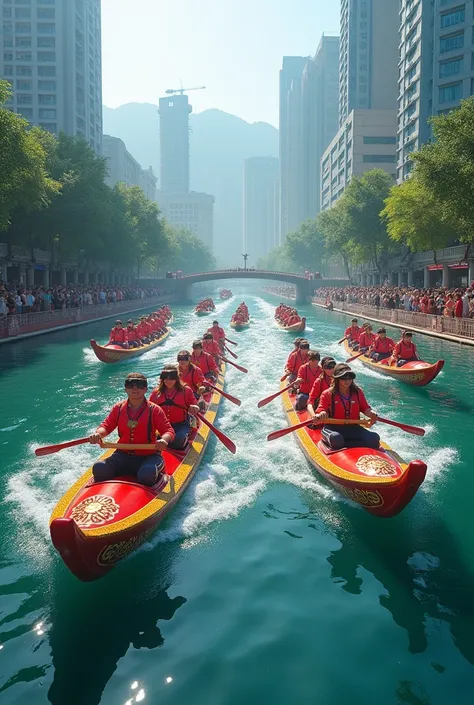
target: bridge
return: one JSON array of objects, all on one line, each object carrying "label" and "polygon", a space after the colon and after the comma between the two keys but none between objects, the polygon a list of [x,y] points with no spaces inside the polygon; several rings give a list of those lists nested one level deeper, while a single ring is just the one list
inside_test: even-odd
[{"label": "bridge", "polygon": [[218,270],[185,275],[179,279],[175,280],[178,285],[178,293],[181,300],[191,300],[191,288],[192,284],[227,279],[265,280],[282,282],[287,284],[294,285],[296,289],[296,303],[304,303],[308,301],[316,288],[327,286],[344,286],[348,284],[348,280],[314,279],[309,279],[303,275],[293,273],[251,269],[236,268],[236,269]]}]

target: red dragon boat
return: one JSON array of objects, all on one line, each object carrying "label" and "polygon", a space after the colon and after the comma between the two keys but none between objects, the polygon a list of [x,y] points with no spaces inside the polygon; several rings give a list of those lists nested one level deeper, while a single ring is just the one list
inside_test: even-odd
[{"label": "red dragon boat", "polygon": [[281,323],[277,320],[276,321],[279,328],[286,331],[291,332],[302,332],[305,330],[306,322],[306,317],[302,317],[300,321],[290,326],[286,326]]},{"label": "red dragon boat", "polygon": [[103,346],[99,344],[93,339],[90,340],[90,344],[97,358],[104,363],[113,363],[139,356],[160,345],[168,338],[170,332],[168,329],[161,337],[155,340],[150,343],[137,348],[130,348],[126,349],[114,344],[108,344]]},{"label": "red dragon boat", "polygon": [[[324,478],[345,497],[360,505],[371,514],[384,518],[393,517],[404,509],[414,496],[425,478],[427,467],[422,460],[412,460],[408,465],[392,448],[381,442],[381,448],[377,450],[361,447],[332,451],[321,440],[321,426],[312,429],[307,426],[294,432],[305,456]],[[295,396],[286,392],[281,396],[289,425],[295,425],[310,418],[307,411],[298,412],[293,409]],[[286,384],[282,382],[281,389]]]},{"label": "red dragon boat", "polygon": [[[119,561],[127,556],[149,538],[161,521],[175,505],[188,486],[197,470],[205,452],[211,431],[207,426],[200,424],[193,434],[187,449],[181,451],[163,450],[166,476],[153,487],[147,487],[138,483],[130,476],[103,482],[94,482],[91,467],[86,471],[59,501],[52,513],[50,521],[50,531],[52,542],[69,570],[81,581],[92,581],[108,573]],[[205,416],[210,422],[214,422],[222,395],[215,392],[206,396],[209,403]],[[226,365],[222,365],[216,386],[223,389]],[[101,458],[107,457],[113,451],[109,450]]]},{"label": "red dragon boat", "polygon": [[[421,360],[409,362],[400,367],[393,366],[389,366],[388,361],[374,362],[371,358],[366,355],[362,355],[357,359],[365,366],[387,376],[394,378],[414,386],[425,386],[435,379],[444,367],[444,360],[439,360],[434,363],[429,363]],[[355,355],[358,351],[353,351],[345,340],[344,344],[347,353],[351,356]]]}]

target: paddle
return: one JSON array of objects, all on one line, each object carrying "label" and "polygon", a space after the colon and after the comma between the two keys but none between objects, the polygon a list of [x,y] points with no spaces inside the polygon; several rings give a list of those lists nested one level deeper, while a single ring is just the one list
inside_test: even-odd
[{"label": "paddle", "polygon": [[345,335],[344,337],[336,343],[339,345],[345,341],[346,339],[347,341],[347,337]]},{"label": "paddle", "polygon": [[234,454],[236,453],[236,447],[233,441],[221,431],[205,418],[205,416],[200,413],[195,414],[201,421],[203,423],[209,427],[217,437],[230,452]]},{"label": "paddle", "polygon": [[86,437],[72,441],[38,448],[35,451],[35,455],[39,457],[45,456],[51,454],[58,452],[63,449],[87,443],[89,442],[89,437]]},{"label": "paddle", "polygon": [[237,346],[238,344],[237,342],[233,341],[226,337],[224,339],[228,342],[232,344]]},{"label": "paddle", "polygon": [[364,352],[361,352],[351,357],[346,360],[346,363],[349,363],[355,360],[365,354]]},{"label": "paddle", "polygon": [[286,387],[275,393],[264,399],[259,401],[257,405],[258,408],[262,408],[268,404],[280,395],[291,388],[292,388],[293,384],[291,384]]},{"label": "paddle", "polygon": [[[267,437],[267,441],[275,440],[312,423],[314,423],[311,418],[305,421],[293,426],[270,433]],[[368,426],[369,422],[368,420],[357,420],[335,419],[326,419],[315,423],[315,425],[329,424],[334,425],[353,425]]]},{"label": "paddle", "polygon": [[290,375],[291,373],[289,372],[287,373],[286,373],[280,378],[280,382],[284,382]]},{"label": "paddle", "polygon": [[215,386],[208,381],[206,379],[205,384],[206,386],[216,391],[220,394],[225,398],[227,399],[238,406],[242,405],[241,404],[241,400],[233,396],[219,388]]},{"label": "paddle", "polygon": [[377,421],[391,425],[397,427],[406,432],[414,435],[423,436],[425,435],[425,429],[418,427],[405,424],[377,416]]},{"label": "paddle", "polygon": [[110,449],[115,449],[124,451],[145,450],[152,450],[156,451],[156,444],[125,444],[110,442],[103,441],[100,443],[100,447]]},{"label": "paddle", "polygon": [[236,368],[240,371],[244,373],[248,373],[248,370],[245,368],[233,362],[227,358],[223,357],[225,356],[220,356],[220,360],[221,359],[229,364],[230,364]]},{"label": "paddle", "polygon": [[233,358],[238,359],[238,355],[234,353],[233,352],[231,349],[224,345],[224,348]]}]

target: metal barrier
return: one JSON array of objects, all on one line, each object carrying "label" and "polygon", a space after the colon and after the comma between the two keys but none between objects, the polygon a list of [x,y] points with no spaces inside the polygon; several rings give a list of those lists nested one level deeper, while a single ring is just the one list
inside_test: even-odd
[{"label": "metal barrier", "polygon": [[0,318],[0,338],[13,338],[19,335],[36,331],[59,328],[64,325],[72,325],[79,322],[92,321],[99,318],[116,315],[162,303],[175,299],[175,293],[158,297],[147,297],[139,299],[72,308],[67,308],[58,310],[19,314],[6,315]]},{"label": "metal barrier", "polygon": [[[333,306],[341,311],[355,314],[361,317],[367,317],[404,326],[417,328],[458,337],[474,339],[474,319],[462,318],[456,318],[402,310],[398,309],[390,309],[361,304],[333,301]],[[312,297],[312,302],[325,306],[327,298]]]}]

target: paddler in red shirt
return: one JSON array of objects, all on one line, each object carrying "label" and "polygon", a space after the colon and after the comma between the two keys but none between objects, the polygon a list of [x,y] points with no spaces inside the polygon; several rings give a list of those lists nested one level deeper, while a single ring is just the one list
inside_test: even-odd
[{"label": "paddler in red shirt", "polygon": [[171,425],[161,409],[146,399],[147,379],[143,374],[131,372],[125,379],[125,388],[127,400],[115,404],[106,418],[89,438],[90,443],[97,444],[118,427],[119,443],[128,444],[155,444],[156,450],[140,450],[127,452],[118,450],[104,460],[100,460],[93,465],[92,470],[95,482],[103,482],[117,477],[134,475],[140,484],[152,486],[160,479],[160,475],[164,469],[164,462],[161,453],[174,439],[175,434]]},{"label": "paddler in red shirt", "polygon": [[411,331],[403,331],[401,340],[394,347],[390,361],[390,365],[397,364],[397,367],[401,367],[408,362],[420,360],[417,353],[415,344],[412,342],[413,334]]},{"label": "paddler in red shirt", "polygon": [[194,393],[197,400],[205,391],[205,379],[202,370],[191,362],[191,353],[186,350],[181,350],[177,356],[179,376],[183,384],[184,384],[190,387]]},{"label": "paddler in red shirt", "polygon": [[320,360],[320,352],[309,350],[307,358],[307,362],[300,366],[297,377],[295,381],[295,387],[298,387],[298,393],[296,397],[295,409],[299,411],[306,409],[310,392],[316,380],[320,375],[322,371],[319,364]]},{"label": "paddler in red shirt", "polygon": [[133,320],[129,319],[127,322],[127,326],[126,331],[128,347],[131,348],[135,348],[139,346],[139,342],[135,326]]},{"label": "paddler in red shirt", "polygon": [[373,344],[375,340],[375,336],[372,331],[372,326],[369,324],[364,324],[363,329],[359,337],[359,352],[367,352]]},{"label": "paddler in red shirt", "polygon": [[301,366],[305,364],[308,360],[308,354],[310,347],[308,340],[304,339],[301,339],[298,349],[293,351],[289,357],[285,369],[285,374],[287,374],[287,381],[289,385],[297,379],[297,374]]},{"label": "paddler in red shirt", "polygon": [[368,356],[376,362],[380,362],[385,359],[389,358],[395,346],[395,342],[391,338],[387,337],[385,328],[379,328],[373,344],[369,350]]},{"label": "paddler in red shirt", "polygon": [[[362,390],[354,382],[356,375],[347,364],[337,364],[334,369],[333,378],[330,388],[321,394],[315,416],[313,420],[317,422],[330,418],[359,420],[361,413],[368,417],[372,426],[376,422],[377,416],[368,403]],[[342,426],[325,424],[321,433],[323,441],[334,450],[341,450],[342,448],[363,447],[378,449],[380,440],[379,435],[358,425],[352,425]]]},{"label": "paddler in red shirt", "polygon": [[310,391],[307,408],[308,413],[311,417],[315,417],[315,409],[317,407],[321,394],[325,391],[330,388],[334,370],[336,366],[335,360],[331,357],[327,356],[322,359],[321,362],[322,373],[320,375],[315,381]]},{"label": "paddler in red shirt", "polygon": [[117,320],[114,327],[111,329],[109,339],[109,345],[115,345],[123,347],[126,342],[128,342],[126,332],[123,327],[123,324],[121,320]]},{"label": "paddler in red shirt", "polygon": [[358,326],[358,318],[353,318],[351,322],[351,326],[347,327],[345,331],[345,336],[347,339],[349,347],[353,348],[356,344],[359,345],[359,338],[361,331],[362,333],[362,328]]},{"label": "paddler in red shirt", "polygon": [[182,383],[179,377],[178,367],[174,365],[166,365],[160,375],[160,382],[150,396],[150,401],[161,407],[173,429],[175,436],[174,440],[169,444],[170,448],[182,450],[188,445],[190,428],[189,414],[194,415],[200,411],[193,392],[190,387]]},{"label": "paddler in red shirt", "polygon": [[219,359],[221,354],[221,350],[218,344],[214,339],[212,333],[208,332],[204,334],[202,339],[203,351],[208,353],[208,354],[212,355],[217,365],[219,365]]},{"label": "paddler in red shirt", "polygon": [[219,321],[215,320],[212,325],[207,332],[211,334],[214,340],[220,347],[222,349],[225,343],[226,334],[223,328],[219,326]]},{"label": "paddler in red shirt", "polygon": [[203,351],[202,343],[201,340],[195,340],[192,345],[193,351],[191,358],[192,363],[199,367],[203,373],[205,378],[209,379],[214,384],[218,377],[219,370],[212,355]]}]

